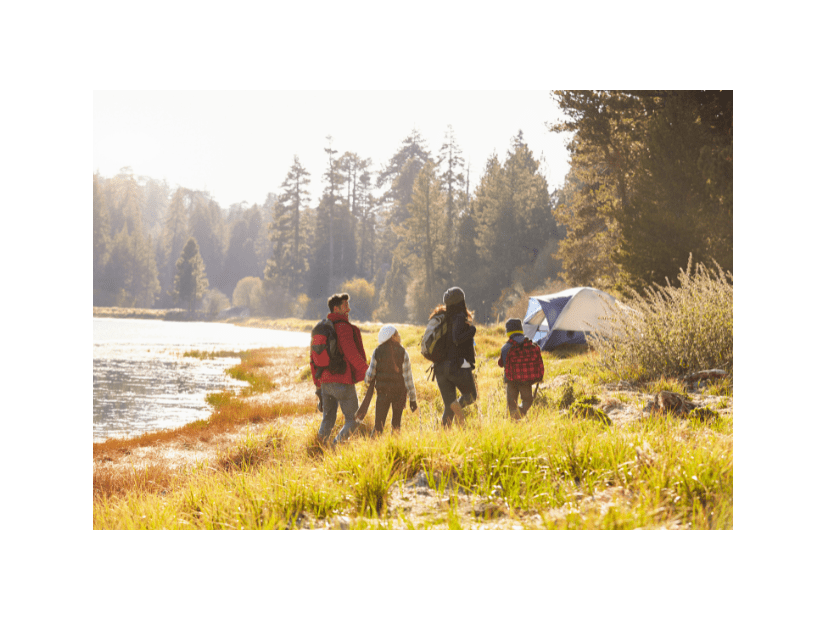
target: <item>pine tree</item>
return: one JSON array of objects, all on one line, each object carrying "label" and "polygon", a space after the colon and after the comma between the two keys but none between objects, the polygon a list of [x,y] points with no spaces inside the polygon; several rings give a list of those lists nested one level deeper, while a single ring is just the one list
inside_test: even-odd
[{"label": "pine tree", "polygon": [[197,240],[191,236],[184,247],[176,265],[177,270],[173,288],[175,303],[186,303],[188,310],[192,310],[193,303],[199,302],[207,292],[209,286],[204,263],[201,257]]},{"label": "pine tree", "polygon": [[254,236],[256,231],[251,231],[246,218],[242,217],[232,224],[230,236],[221,277],[221,290],[226,296],[231,298],[237,283],[246,276],[255,277],[259,275],[254,243]]},{"label": "pine tree", "polygon": [[223,269],[224,255],[224,220],[219,206],[208,193],[200,191],[194,191],[190,193],[192,203],[190,209],[189,228],[190,234],[197,242],[206,272],[206,276],[210,283],[220,290],[226,289],[221,277]]},{"label": "pine tree", "polygon": [[432,159],[420,134],[414,129],[408,137],[403,140],[402,146],[393,156],[388,164],[379,174],[377,178],[377,187],[383,187],[389,184],[389,188],[386,192],[386,201],[392,204],[390,224],[398,224],[404,222],[408,216],[408,208],[412,195],[413,184],[417,175],[426,162]]},{"label": "pine tree", "polygon": [[482,295],[486,304],[497,300],[514,286],[520,269],[535,261],[555,231],[555,226],[552,218],[551,203],[546,181],[539,171],[539,167],[520,132],[514,138],[504,166],[500,165],[495,155],[490,158],[477,190],[475,204],[477,245],[480,262],[480,279],[487,284]]},{"label": "pine tree", "polygon": [[665,277],[675,279],[691,252],[696,260],[732,265],[732,145],[733,107],[731,91],[554,91],[554,95],[569,120],[552,126],[550,130],[575,132],[569,143],[571,166],[556,214],[568,234],[558,250],[568,284],[640,289],[655,282],[662,284]]},{"label": "pine tree", "polygon": [[112,242],[110,228],[109,213],[99,178],[96,173],[93,177],[93,302],[94,306],[105,305],[109,301],[105,294],[106,285],[105,280],[106,267],[110,257],[111,247]]},{"label": "pine tree", "polygon": [[397,254],[399,246],[402,241],[397,232],[409,217],[409,206],[411,201],[415,179],[426,162],[431,161],[430,154],[420,134],[414,129],[408,137],[403,140],[401,148],[394,154],[390,161],[378,174],[376,184],[378,188],[389,186],[380,197],[377,212],[377,227],[376,260],[381,271],[388,270],[379,293],[380,302],[376,312],[388,320],[407,321],[405,308],[410,274],[405,257],[400,258]]},{"label": "pine tree", "polygon": [[713,128],[701,122],[703,100],[698,101],[688,92],[665,97],[661,107],[654,112],[648,124],[646,149],[637,172],[638,180],[635,194],[627,207],[614,213],[619,225],[620,241],[616,259],[623,271],[625,285],[639,291],[653,282],[664,284],[667,278],[675,282],[691,256],[694,262],[711,264],[716,260],[726,271],[733,268],[733,227],[730,140],[716,141]]},{"label": "pine tree", "polygon": [[143,193],[129,168],[124,168],[109,184],[109,191],[105,191],[106,201],[113,200],[116,207],[110,214],[113,226],[119,226],[111,244],[111,252],[104,271],[104,283],[101,293],[106,302],[115,306],[152,308],[160,291],[155,255],[150,236],[145,233],[142,218]]},{"label": "pine tree", "polygon": [[456,143],[453,128],[449,125],[445,137],[445,141],[441,148],[438,163],[443,171],[440,178],[445,191],[445,237],[448,245],[447,249],[451,264],[455,259],[455,237],[454,224],[457,219],[460,205],[459,197],[465,183],[464,173],[462,171],[465,161],[460,148]]},{"label": "pine tree", "polygon": [[416,179],[409,207],[410,216],[403,226],[403,242],[399,247],[399,257],[409,256],[414,265],[411,271],[421,279],[421,293],[413,296],[416,301],[415,309],[408,303],[408,311],[419,320],[427,319],[421,315],[437,303],[445,284],[447,263],[445,252],[447,243],[446,234],[445,210],[446,200],[436,173],[436,165],[431,161],[425,164]]},{"label": "pine tree", "polygon": [[169,307],[172,303],[171,293],[176,272],[176,263],[189,236],[189,227],[187,213],[187,209],[189,202],[189,191],[184,188],[178,188],[173,195],[168,207],[166,218],[156,253],[159,270],[159,279],[161,287],[161,307]]}]

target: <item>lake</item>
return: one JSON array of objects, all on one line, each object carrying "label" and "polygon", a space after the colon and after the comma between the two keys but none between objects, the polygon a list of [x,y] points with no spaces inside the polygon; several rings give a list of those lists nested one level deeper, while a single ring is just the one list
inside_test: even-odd
[{"label": "lake", "polygon": [[136,435],[151,431],[178,427],[195,420],[208,417],[212,411],[205,401],[206,393],[231,389],[239,390],[248,384],[230,378],[224,371],[240,362],[240,357],[223,357],[205,360],[182,356],[186,351],[242,351],[259,348],[309,346],[311,336],[307,333],[242,327],[231,324],[202,322],[179,322],[137,319],[93,318],[93,441]]}]

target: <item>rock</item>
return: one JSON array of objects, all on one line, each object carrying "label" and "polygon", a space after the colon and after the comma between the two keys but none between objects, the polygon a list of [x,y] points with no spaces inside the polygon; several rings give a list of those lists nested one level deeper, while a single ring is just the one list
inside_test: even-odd
[{"label": "rock", "polygon": [[719,413],[715,410],[707,406],[693,409],[685,416],[689,419],[694,419],[703,421],[712,420],[719,418]]},{"label": "rock", "polygon": [[555,377],[548,382],[541,384],[541,388],[556,388],[564,386],[568,382],[574,383],[574,378],[570,374],[566,374]]},{"label": "rock", "polygon": [[688,375],[684,379],[685,382],[690,383],[705,379],[718,378],[722,378],[726,377],[728,373],[724,370],[718,369],[712,369],[710,370],[704,370]]},{"label": "rock", "polygon": [[587,396],[576,400],[570,407],[569,414],[574,417],[597,420],[607,425],[613,424],[610,418],[602,409],[594,406],[599,403],[599,398],[595,396]]},{"label": "rock", "polygon": [[676,393],[667,391],[660,391],[655,395],[653,411],[659,413],[669,413],[678,415],[686,413],[697,406],[686,397]]},{"label": "rock", "polygon": [[507,513],[501,506],[494,502],[484,501],[475,505],[473,511],[475,516],[479,518],[489,519],[494,518],[500,518],[507,515]]}]

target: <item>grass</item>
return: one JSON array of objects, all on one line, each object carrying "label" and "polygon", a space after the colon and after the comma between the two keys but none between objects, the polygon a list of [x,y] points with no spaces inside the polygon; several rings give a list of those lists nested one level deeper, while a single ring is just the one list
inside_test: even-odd
[{"label": "grass", "polygon": [[[313,399],[294,403],[256,404],[255,394],[267,393],[273,386],[270,368],[278,352],[247,353],[232,373],[250,384],[245,394],[218,393],[208,397],[214,411],[210,419],[129,440],[111,440],[95,445],[93,527],[97,529],[281,529],[304,528],[378,529],[465,529],[495,527],[541,529],[733,529],[733,415],[718,411],[730,405],[734,387],[730,377],[710,380],[690,390],[674,373],[650,371],[618,397],[606,398],[606,385],[618,376],[601,365],[601,350],[580,346],[543,354],[546,370],[545,383],[525,421],[512,423],[508,417],[497,353],[505,340],[501,327],[480,326],[476,337],[478,402],[467,409],[467,426],[444,431],[441,426],[442,403],[435,382],[424,380],[428,364],[416,350],[421,327],[397,326],[411,357],[420,410],[404,413],[401,432],[372,439],[361,434],[334,450],[316,445],[315,434],[320,418]],[[142,467],[112,466],[129,461],[127,452],[175,441],[210,443],[238,429],[247,429],[242,437],[207,460],[174,470],[151,464]],[[642,405],[658,390],[716,399],[706,415],[644,417],[618,424],[603,421],[605,403]],[[293,381],[310,391],[306,362],[297,361],[290,371]],[[362,330],[368,356],[377,345],[378,324]],[[286,427],[275,422],[281,418],[313,416],[307,426]],[[314,321],[290,323],[310,328]]]},{"label": "grass", "polygon": [[651,380],[661,376],[678,376],[702,370],[723,369],[731,373],[733,369],[733,275],[717,266],[714,271],[701,264],[692,265],[690,256],[687,268],[679,273],[679,286],[651,286],[642,295],[635,293],[630,305],[632,311],[621,314],[613,321],[615,328],[612,338],[594,337],[591,343],[596,349],[599,369],[616,378],[637,381]]},{"label": "grass", "polygon": [[[223,468],[200,467],[155,489],[148,482],[120,497],[102,497],[94,503],[95,528],[204,528],[208,529],[289,528],[305,523],[324,528],[326,521],[344,517],[358,520],[364,528],[404,527],[412,523],[418,527],[463,528],[478,526],[487,516],[463,515],[459,501],[472,495],[476,501],[493,500],[520,523],[553,529],[698,528],[732,528],[733,500],[732,428],[730,418],[714,427],[669,418],[640,422],[621,430],[584,420],[571,421],[545,414],[526,424],[511,424],[504,414],[489,424],[471,423],[464,431],[414,430],[380,439],[357,438],[341,449],[314,458],[303,448],[311,442],[314,430],[294,436],[285,435],[270,443],[261,436],[252,435],[221,459]],[[411,520],[403,502],[392,500],[390,491],[421,473],[430,493],[448,498],[430,517]],[[609,498],[607,502],[587,501],[595,497]]]}]

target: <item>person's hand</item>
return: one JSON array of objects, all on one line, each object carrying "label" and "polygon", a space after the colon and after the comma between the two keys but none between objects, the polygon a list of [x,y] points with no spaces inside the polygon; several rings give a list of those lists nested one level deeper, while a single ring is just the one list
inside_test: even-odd
[{"label": "person's hand", "polygon": [[410,404],[411,412],[416,412],[418,407],[417,406],[417,402],[415,401],[410,401]]}]

